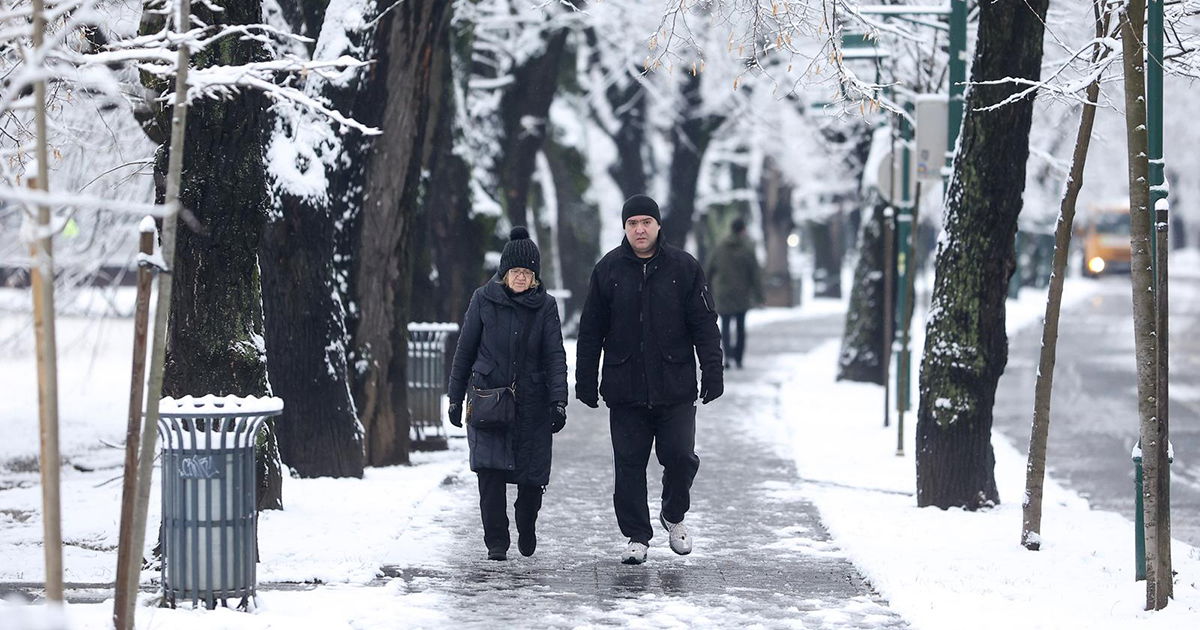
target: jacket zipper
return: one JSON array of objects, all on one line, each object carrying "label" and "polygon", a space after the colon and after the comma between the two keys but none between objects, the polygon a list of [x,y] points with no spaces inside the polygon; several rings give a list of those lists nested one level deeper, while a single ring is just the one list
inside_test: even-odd
[{"label": "jacket zipper", "polygon": [[645,326],[645,312],[648,305],[645,296],[645,288],[648,278],[648,271],[649,263],[643,263],[643,277],[639,289],[639,306],[640,342],[641,361],[643,372],[643,382],[646,383],[647,391],[647,396],[646,401],[649,409],[653,409],[654,405],[648,377],[646,370],[645,335],[646,331]]}]

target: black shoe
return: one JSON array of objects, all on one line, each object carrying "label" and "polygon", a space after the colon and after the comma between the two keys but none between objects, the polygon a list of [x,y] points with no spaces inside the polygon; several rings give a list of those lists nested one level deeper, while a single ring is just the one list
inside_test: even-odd
[{"label": "black shoe", "polygon": [[520,554],[526,557],[532,556],[535,552],[537,543],[536,535],[531,526],[528,532],[520,532],[518,538],[518,547]]},{"label": "black shoe", "polygon": [[506,554],[507,550],[502,548],[490,548],[488,551],[488,559],[498,561],[505,561],[507,558]]}]

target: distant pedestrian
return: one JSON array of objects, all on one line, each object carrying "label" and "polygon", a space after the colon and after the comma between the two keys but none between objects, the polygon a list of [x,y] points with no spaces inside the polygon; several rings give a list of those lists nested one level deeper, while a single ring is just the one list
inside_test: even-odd
[{"label": "distant pedestrian", "polygon": [[[539,282],[540,254],[524,226],[512,228],[509,241],[504,247],[496,276],[473,293],[460,332],[449,381],[449,420],[454,426],[463,427],[464,400],[467,396],[466,421],[471,470],[477,473],[484,538],[490,560],[505,560],[510,541],[505,484],[517,484],[515,511],[519,552],[526,557],[534,553],[536,546],[535,524],[551,469],[552,434],[565,427],[567,396],[565,353],[556,303]],[[515,416],[506,426],[485,428],[484,409],[494,397],[513,396]]]},{"label": "distant pedestrian", "polygon": [[761,275],[753,241],[746,233],[746,222],[739,217],[731,223],[731,233],[716,248],[709,258],[708,277],[712,287],[717,311],[721,319],[721,329],[726,369],[733,364],[742,369],[746,340],[745,320],[747,311],[763,302]]},{"label": "distant pedestrian", "polygon": [[[647,502],[647,466],[652,445],[663,468],[663,492],[659,520],[668,533],[670,548],[680,555],[690,553],[693,543],[683,520],[690,506],[690,490],[700,462],[694,451],[697,356],[701,372],[700,398],[707,404],[723,393],[723,369],[716,317],[701,266],[690,254],[667,244],[660,236],[660,215],[657,203],[646,195],[635,195],[626,201],[621,214],[626,238],[598,262],[592,272],[588,294],[581,315],[577,345],[576,397],[595,409],[602,394],[608,407],[615,473],[614,509],[621,532],[629,541],[620,559],[627,564],[644,563],[653,532]],[[603,380],[597,372],[603,350]]]}]

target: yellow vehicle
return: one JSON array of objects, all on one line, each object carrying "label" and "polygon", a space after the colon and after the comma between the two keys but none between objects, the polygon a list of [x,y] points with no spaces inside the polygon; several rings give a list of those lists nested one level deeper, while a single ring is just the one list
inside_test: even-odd
[{"label": "yellow vehicle", "polygon": [[1097,277],[1105,273],[1129,271],[1131,258],[1130,233],[1130,217],[1128,203],[1091,207],[1081,228],[1082,258],[1082,271],[1086,277]]}]

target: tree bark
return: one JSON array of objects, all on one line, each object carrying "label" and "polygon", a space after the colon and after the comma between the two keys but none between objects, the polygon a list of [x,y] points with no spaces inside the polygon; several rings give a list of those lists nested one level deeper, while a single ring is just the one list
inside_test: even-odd
[{"label": "tree bark", "polygon": [[1131,272],[1140,435],[1143,475],[1142,489],[1146,572],[1147,610],[1159,610],[1167,605],[1172,579],[1169,570],[1169,545],[1165,548],[1168,553],[1166,559],[1160,556],[1160,491],[1160,467],[1165,466],[1159,446],[1166,438],[1164,425],[1157,416],[1157,360],[1156,311],[1151,246],[1153,235],[1153,220],[1150,207],[1146,88],[1143,40],[1146,0],[1130,0],[1121,15],[1120,26],[1123,56],[1125,111],[1127,138],[1131,233]]},{"label": "tree bark", "polygon": [[1037,81],[1040,77],[1044,23],[1048,0],[1030,0],[1024,3],[984,3],[979,6],[978,36],[959,147],[947,195],[946,236],[939,246],[933,295],[920,374],[920,403],[916,428],[917,500],[919,506],[962,507],[971,510],[996,504],[1000,501],[994,477],[994,455],[990,440],[996,384],[1006,364],[1005,302],[1008,282],[1015,266],[1013,246],[1024,186],[1033,100],[1028,97],[992,110],[986,110],[1020,89],[1012,84],[978,85],[982,82],[1012,77]]},{"label": "tree bark", "polygon": [[870,206],[861,228],[859,239],[859,257],[851,290],[842,347],[839,358],[838,379],[885,385],[887,372],[885,362],[888,355],[884,345],[891,342],[885,331],[885,317],[894,307],[885,296],[885,242],[888,204],[877,198]]},{"label": "tree bark", "polygon": [[[1086,87],[1086,102],[1082,108],[1070,169],[1056,226],[1053,268],[1050,276],[1041,347],[1035,386],[1034,414],[1028,453],[1021,542],[1028,550],[1039,550],[1041,541],[1040,531],[1048,433],[1051,419],[1050,410],[1063,287],[1065,278],[1077,200],[1083,184],[1083,176],[1093,128],[1097,101],[1101,86],[1098,78]],[[1097,41],[1109,31],[1109,19],[1100,20],[1101,6],[1096,0],[1094,4]],[[1093,65],[1108,55],[1108,48],[1097,44],[1093,50],[1092,61]]]},{"label": "tree bark", "polygon": [[[180,290],[172,292],[163,392],[167,395],[269,395],[257,250],[269,203],[265,158],[268,101],[261,92],[243,91],[226,100],[203,100],[191,105],[185,137],[184,169],[180,197],[182,206],[191,211],[203,232],[184,228],[179,234],[173,278]],[[273,423],[267,422],[258,436],[258,509],[282,508],[282,480]],[[193,66],[236,65],[267,58],[263,44],[233,36],[194,55]],[[223,12],[215,12],[207,5],[197,5],[194,14],[206,24],[255,24],[263,22],[260,4],[223,2]],[[163,149],[156,164],[156,176],[165,177],[167,152]],[[158,189],[159,202],[166,191]]]},{"label": "tree bark", "polygon": [[432,77],[437,66],[439,30],[447,27],[451,3],[427,0],[396,5],[385,0],[378,3],[379,12],[392,7],[379,24],[374,49],[379,51],[378,61],[360,87],[354,113],[359,121],[382,129],[382,134],[367,141],[361,191],[361,209],[348,218],[349,250],[354,272],[350,290],[357,315],[352,327],[355,398],[366,435],[367,463],[378,466],[408,463],[409,423],[406,386],[406,332],[411,289],[411,268],[423,153],[430,115]]},{"label": "tree bark", "polygon": [[714,133],[724,121],[724,117],[717,115],[700,115],[702,100],[700,89],[701,76],[689,73],[685,75],[681,91],[682,104],[671,130],[672,156],[669,170],[668,199],[663,210],[662,233],[667,242],[679,247],[684,247],[693,224],[698,180],[705,153]]},{"label": "tree bark", "polygon": [[795,227],[792,214],[792,187],[785,179],[775,160],[768,156],[764,161],[763,170],[760,179],[759,203],[762,216],[763,236],[766,255],[764,267],[764,300],[766,306],[790,307],[796,304],[798,296],[794,295],[793,282],[788,261],[788,239]]}]

